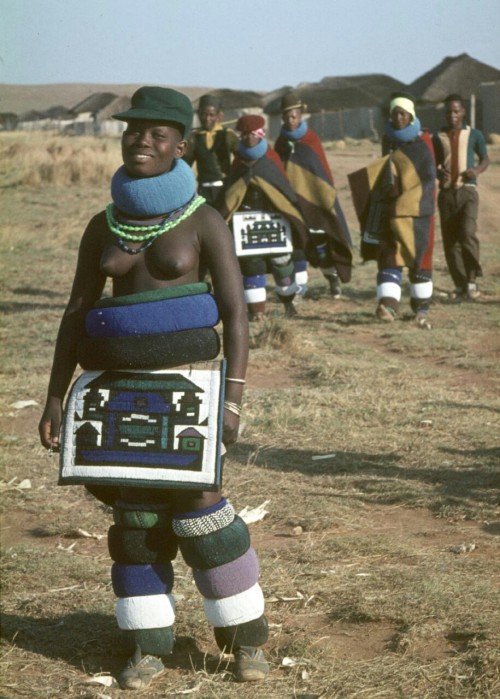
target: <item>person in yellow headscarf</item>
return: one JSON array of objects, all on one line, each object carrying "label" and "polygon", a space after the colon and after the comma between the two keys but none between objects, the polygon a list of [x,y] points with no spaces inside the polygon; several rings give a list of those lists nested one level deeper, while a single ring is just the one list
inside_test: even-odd
[{"label": "person in yellow headscarf", "polygon": [[433,292],[432,273],[432,258],[434,239],[434,222],[436,169],[430,136],[422,127],[416,114],[414,100],[407,93],[392,93],[389,107],[390,118],[385,125],[382,147],[382,158],[363,169],[348,176],[362,233],[361,253],[364,260],[376,259],[378,267],[376,317],[383,322],[393,322],[398,316],[402,291],[403,268],[408,268],[410,284],[410,304],[417,327],[430,329],[428,314]]}]

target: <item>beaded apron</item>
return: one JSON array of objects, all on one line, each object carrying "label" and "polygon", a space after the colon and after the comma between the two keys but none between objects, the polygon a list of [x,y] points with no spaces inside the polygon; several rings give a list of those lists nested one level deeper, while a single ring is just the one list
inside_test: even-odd
[{"label": "beaded apron", "polygon": [[86,371],[73,383],[66,406],[62,434],[59,485],[84,484],[123,485],[127,486],[215,490],[221,482],[222,429],[224,390],[225,359],[172,370],[144,371]]}]

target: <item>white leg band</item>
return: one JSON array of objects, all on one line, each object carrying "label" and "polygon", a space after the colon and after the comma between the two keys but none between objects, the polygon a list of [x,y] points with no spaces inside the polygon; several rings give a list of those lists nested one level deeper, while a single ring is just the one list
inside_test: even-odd
[{"label": "white leg band", "polygon": [[259,583],[257,583],[247,590],[235,595],[221,599],[204,599],[205,614],[210,624],[215,627],[223,627],[232,626],[248,622],[263,616],[265,606],[263,594]]},{"label": "white leg band", "polygon": [[418,299],[429,299],[432,297],[433,289],[433,281],[428,281],[415,284],[410,284],[410,294],[411,298]]},{"label": "white leg band", "polygon": [[247,304],[252,303],[256,303],[266,301],[266,297],[267,295],[265,286],[261,288],[247,289],[244,290],[244,299]]},{"label": "white leg band", "polygon": [[116,616],[119,628],[126,630],[161,628],[172,626],[175,619],[175,600],[174,595],[153,595],[139,596],[124,598],[119,598],[116,603]]},{"label": "white leg band", "polygon": [[401,287],[399,284],[391,282],[385,282],[377,286],[377,299],[386,298],[391,298],[400,301],[401,297]]},{"label": "white leg band", "polygon": [[297,285],[302,286],[307,285],[308,281],[308,272],[309,271],[305,270],[303,271],[295,272],[295,280],[297,284]]}]

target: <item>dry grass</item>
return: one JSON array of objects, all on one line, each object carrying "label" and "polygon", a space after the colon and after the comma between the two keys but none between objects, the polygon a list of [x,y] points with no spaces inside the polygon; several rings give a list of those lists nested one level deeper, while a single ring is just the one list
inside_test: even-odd
[{"label": "dry grass", "polygon": [[99,139],[88,137],[63,137],[55,135],[51,136],[41,132],[27,133],[20,137],[16,132],[3,134],[0,143],[0,178],[4,186],[8,185],[12,186],[23,185],[34,188],[84,186],[109,186],[110,179],[121,162],[119,139]]},{"label": "dry grass", "polygon": [[[244,432],[229,453],[224,487],[237,509],[270,500],[268,517],[250,529],[259,555],[272,635],[267,648],[272,671],[263,688],[232,683],[229,658],[219,656],[188,569],[179,558],[175,563],[178,606],[176,651],[168,661],[168,673],[144,694],[151,698],[191,696],[201,699],[293,698],[484,699],[499,696],[497,555],[498,521],[498,336],[500,292],[499,230],[494,195],[500,185],[499,154],[493,150],[494,165],[482,178],[483,300],[453,305],[444,294],[451,287],[437,243],[432,332],[421,332],[407,318],[385,327],[374,322],[374,267],[358,264],[341,301],[331,302],[319,273],[312,271],[309,298],[300,305],[297,319],[283,320],[281,306],[272,299],[267,322],[252,329],[252,346],[244,406]],[[107,185],[14,186],[10,174],[0,182],[6,195],[1,236],[2,323],[0,433],[2,447],[0,480],[3,514],[1,698],[118,697],[121,690],[87,683],[94,673],[117,673],[125,659],[114,623],[106,538],[111,514],[78,488],[56,487],[57,463],[37,445],[36,426],[44,396],[58,320],[66,300],[80,235],[87,219],[109,200]],[[375,155],[374,146],[366,143],[331,152],[348,221],[356,229],[345,187],[345,174]],[[49,139],[55,157],[64,157],[58,147],[95,148],[96,158],[108,159],[104,144]],[[1,136],[0,150],[18,150],[20,163],[24,146]],[[35,400],[39,405],[16,410],[11,404],[22,399]],[[95,538],[77,536],[81,528]],[[30,487],[17,487],[28,478]]]}]

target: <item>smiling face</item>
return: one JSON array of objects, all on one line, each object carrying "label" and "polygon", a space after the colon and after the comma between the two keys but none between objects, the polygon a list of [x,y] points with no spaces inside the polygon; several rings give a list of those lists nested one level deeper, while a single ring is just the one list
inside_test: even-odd
[{"label": "smiling face", "polygon": [[409,112],[398,106],[394,108],[391,112],[391,123],[394,129],[399,130],[404,128],[410,124],[412,120],[412,116]]},{"label": "smiling face", "polygon": [[302,120],[302,110],[299,108],[293,108],[295,109],[290,109],[282,113],[282,120],[285,127],[288,131],[292,131],[296,130],[299,126]]},{"label": "smiling face", "polygon": [[135,119],[127,122],[127,126],[122,136],[122,159],[128,174],[133,177],[152,177],[168,172],[171,168],[174,160],[181,158],[184,154],[186,149],[186,142],[182,137],[178,128],[174,125],[164,121]]},{"label": "smiling face", "polygon": [[222,113],[214,106],[204,106],[198,113],[199,119],[202,126],[205,130],[210,131],[215,127],[216,123],[220,121],[222,117]]}]

